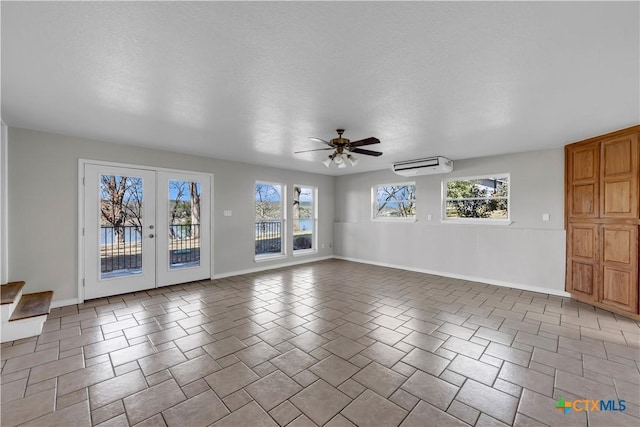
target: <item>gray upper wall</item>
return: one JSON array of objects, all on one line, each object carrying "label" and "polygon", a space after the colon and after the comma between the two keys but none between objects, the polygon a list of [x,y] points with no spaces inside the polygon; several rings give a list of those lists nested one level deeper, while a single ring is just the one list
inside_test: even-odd
[{"label": "gray upper wall", "polygon": [[[78,159],[87,159],[212,173],[214,177],[213,246],[213,275],[221,275],[275,265],[294,261],[290,252],[284,260],[254,263],[254,184],[257,179],[287,184],[288,197],[291,201],[294,184],[317,186],[319,195],[318,254],[300,257],[296,261],[331,256],[335,207],[335,177],[253,165],[150,149],[95,141],[19,128],[9,128],[8,139],[9,280],[23,280],[27,282],[26,292],[54,289],[54,301],[78,299]],[[224,217],[223,210],[232,210],[232,217]]]},{"label": "gray upper wall", "polygon": [[[550,150],[536,151],[455,161],[453,172],[446,174],[426,175],[414,177],[404,177],[387,170],[337,177],[337,186],[336,222],[357,222],[371,220],[371,189],[373,185],[412,181],[416,181],[416,212],[417,222],[427,223],[427,215],[432,214],[432,219],[429,225],[441,225],[441,185],[443,180],[448,178],[505,173],[511,173],[511,228],[544,229],[559,230],[564,228],[564,161],[563,148]],[[542,222],[542,213],[550,213],[550,221]]]},{"label": "gray upper wall", "polygon": [[[564,295],[565,234],[564,229],[564,163],[563,148],[455,161],[453,173],[443,175],[431,175],[408,178],[396,175],[391,170],[336,177],[336,213],[334,254],[340,257],[510,286]],[[510,203],[512,225],[456,224],[441,222],[441,199],[443,178],[506,173],[511,173],[511,188]],[[372,185],[407,181],[416,181],[416,222],[406,223],[372,221]],[[542,213],[550,214],[550,222],[542,221]]]},{"label": "gray upper wall", "polygon": [[[254,259],[253,227],[254,217],[253,186],[256,180],[284,182],[291,194],[293,184],[313,185],[319,188],[319,252],[310,259],[335,255],[347,258],[511,286],[560,294],[564,290],[565,234],[563,227],[563,150],[558,149],[456,161],[452,174],[415,177],[417,192],[417,221],[413,223],[391,223],[371,220],[371,187],[376,184],[408,181],[388,170],[337,177],[325,176],[77,138],[17,128],[9,128],[8,148],[9,218],[9,280],[27,280],[27,292],[54,289],[56,301],[77,299],[78,243],[78,158],[205,172],[214,174],[213,251],[213,275],[222,275],[294,261],[290,253],[285,260],[255,264]],[[440,223],[441,183],[444,177],[477,175],[510,172],[512,225],[459,225]],[[550,222],[542,222],[542,213],[550,213]],[[232,217],[222,216],[225,209],[233,211]]]}]

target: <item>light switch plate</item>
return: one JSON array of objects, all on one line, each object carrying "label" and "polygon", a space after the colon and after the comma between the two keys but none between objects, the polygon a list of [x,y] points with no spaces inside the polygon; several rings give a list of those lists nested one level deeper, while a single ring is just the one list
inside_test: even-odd
[{"label": "light switch plate", "polygon": [[228,217],[232,216],[232,211],[230,210],[225,210],[224,212],[224,216],[228,216]]}]

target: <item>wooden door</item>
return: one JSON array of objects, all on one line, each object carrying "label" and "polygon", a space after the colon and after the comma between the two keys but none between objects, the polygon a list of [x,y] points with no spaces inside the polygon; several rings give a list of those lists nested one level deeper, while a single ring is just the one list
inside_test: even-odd
[{"label": "wooden door", "polygon": [[597,225],[588,223],[571,223],[568,225],[567,244],[567,269],[566,273],[567,277],[566,283],[567,291],[586,300],[598,300],[599,268],[599,234]]},{"label": "wooden door", "polygon": [[633,219],[638,218],[638,135],[637,133],[615,137],[601,142],[601,201],[600,206],[602,218],[628,218]]},{"label": "wooden door", "polygon": [[638,303],[638,226],[632,225],[603,224],[601,228],[600,236],[602,243],[601,270],[602,280],[602,293],[600,297],[600,302],[637,314]]},{"label": "wooden door", "polygon": [[600,148],[599,142],[596,142],[574,146],[567,146],[566,152],[567,166],[566,172],[567,176],[568,191],[567,196],[567,210],[569,218],[595,218],[599,217],[599,186],[600,168],[599,164]]}]

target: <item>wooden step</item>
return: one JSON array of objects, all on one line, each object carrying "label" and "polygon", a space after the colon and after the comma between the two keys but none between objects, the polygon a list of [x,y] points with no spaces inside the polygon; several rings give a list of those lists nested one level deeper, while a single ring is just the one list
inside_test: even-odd
[{"label": "wooden step", "polygon": [[25,281],[17,281],[15,282],[10,282],[1,286],[0,289],[1,305],[13,303],[16,297],[22,289],[25,284]]},{"label": "wooden step", "polygon": [[49,314],[53,291],[46,291],[42,292],[27,294],[23,294],[15,310],[9,319],[9,322],[23,319],[45,315]]}]

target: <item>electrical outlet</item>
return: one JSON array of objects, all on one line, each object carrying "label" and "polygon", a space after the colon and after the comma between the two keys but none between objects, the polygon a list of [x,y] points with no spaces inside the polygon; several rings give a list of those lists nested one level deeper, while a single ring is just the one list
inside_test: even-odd
[{"label": "electrical outlet", "polygon": [[548,222],[550,219],[550,215],[547,213],[543,213],[542,218],[542,219],[544,222]]}]

